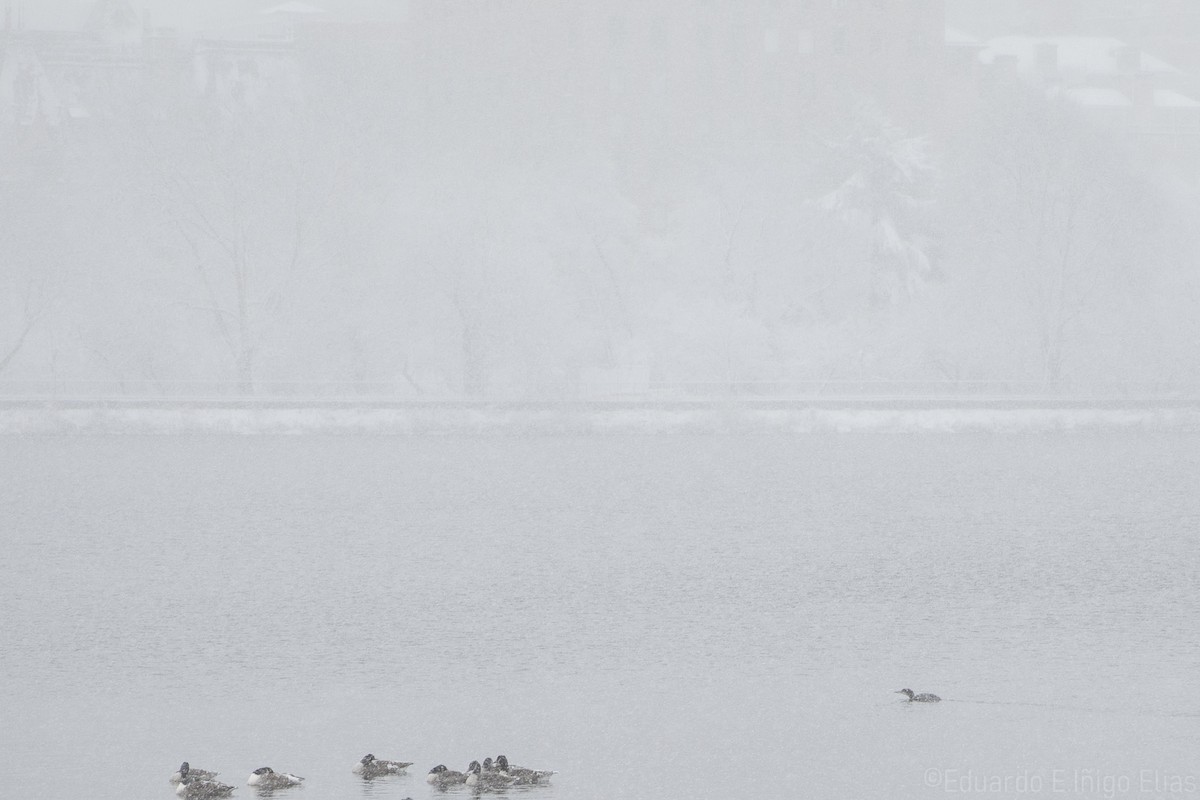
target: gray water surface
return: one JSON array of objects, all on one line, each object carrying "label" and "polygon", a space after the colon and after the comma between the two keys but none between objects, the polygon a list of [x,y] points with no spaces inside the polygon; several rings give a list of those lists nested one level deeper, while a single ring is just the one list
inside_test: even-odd
[{"label": "gray water surface", "polygon": [[[1200,744],[1200,436],[1090,435],[507,438],[167,437],[7,438],[0,450],[0,705],[0,797],[168,798],[167,776],[186,758],[255,797],[244,778],[263,764],[307,776],[301,799],[439,796],[421,778],[430,767],[505,753],[516,763],[559,770],[551,786],[522,793],[551,800],[627,797],[928,798],[951,794],[1063,797],[1196,797]],[[349,769],[367,751],[416,763],[410,776],[363,783]],[[947,701],[930,707],[900,702],[900,687],[937,692]]]}]

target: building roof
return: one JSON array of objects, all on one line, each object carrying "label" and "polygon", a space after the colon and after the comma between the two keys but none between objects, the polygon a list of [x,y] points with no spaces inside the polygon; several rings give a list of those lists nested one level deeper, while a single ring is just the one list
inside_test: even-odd
[{"label": "building roof", "polygon": [[1097,108],[1105,108],[1128,107],[1133,105],[1131,100],[1122,92],[1111,88],[1084,86],[1076,86],[1063,91],[1063,95],[1072,101],[1083,106]]},{"label": "building roof", "polygon": [[1154,89],[1154,102],[1157,107],[1164,108],[1200,108],[1200,102],[1172,89]]},{"label": "building roof", "polygon": [[[1083,86],[1075,86],[1060,91],[1062,96],[1079,105],[1090,108],[1127,108],[1134,105],[1133,101],[1125,92],[1109,87]],[[1177,91],[1159,88],[1152,91],[1150,98],[1155,107],[1161,109],[1200,109],[1200,102]],[[1051,94],[1057,95],[1059,90],[1052,90]]]},{"label": "building roof", "polygon": [[1043,45],[1055,45],[1058,72],[1065,75],[1092,76],[1100,75],[1113,76],[1129,73],[1127,59],[1136,58],[1135,71],[1144,74],[1180,74],[1180,70],[1161,60],[1133,48],[1119,39],[1107,37],[1071,36],[1005,36],[989,40],[986,47],[980,54],[980,60],[989,64],[1001,56],[1016,57],[1019,72],[1033,74],[1038,73],[1038,48]]}]

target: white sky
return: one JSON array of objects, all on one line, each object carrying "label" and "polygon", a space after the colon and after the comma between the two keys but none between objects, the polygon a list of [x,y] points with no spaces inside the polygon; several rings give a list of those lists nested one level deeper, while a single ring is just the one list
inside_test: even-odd
[{"label": "white sky", "polygon": [[[279,4],[283,0],[136,0],[132,4],[138,11],[149,10],[156,26],[178,27],[185,29],[200,29],[238,20]],[[0,7],[23,5],[26,27],[37,29],[51,28],[68,29],[82,26],[95,0],[19,0],[0,0]],[[325,9],[346,19],[396,19],[402,17],[406,4],[406,0],[334,0],[326,2],[318,1],[309,4]]]}]

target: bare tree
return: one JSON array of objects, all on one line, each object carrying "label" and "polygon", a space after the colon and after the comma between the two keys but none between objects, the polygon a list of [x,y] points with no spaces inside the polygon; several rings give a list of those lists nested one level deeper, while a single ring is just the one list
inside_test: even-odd
[{"label": "bare tree", "polygon": [[21,311],[14,333],[6,344],[0,342],[0,375],[4,372],[24,347],[30,334],[44,317],[52,304],[52,299],[46,295],[44,289],[31,282],[25,288]]},{"label": "bare tree", "polygon": [[235,114],[206,111],[188,136],[179,137],[187,153],[178,152],[163,191],[166,228],[175,232],[194,277],[195,295],[181,304],[208,317],[232,364],[239,394],[254,394],[262,351],[297,280],[301,262],[312,245],[312,231],[329,201],[330,189],[325,162],[310,156],[312,144],[302,104],[280,100],[263,108],[237,109]]},{"label": "bare tree", "polygon": [[976,231],[978,256],[1009,276],[1008,287],[996,283],[1011,295],[1014,321],[1026,320],[1037,357],[1036,374],[1044,386],[1055,387],[1068,377],[1068,353],[1085,319],[1116,312],[1107,305],[1114,299],[1116,279],[1133,252],[1149,257],[1155,225],[1149,223],[1145,206],[1154,189],[1134,178],[1126,155],[1110,134],[1084,120],[1064,100],[1018,99],[990,120],[989,135],[980,139],[970,193],[979,195],[974,212],[984,217],[970,228]]}]

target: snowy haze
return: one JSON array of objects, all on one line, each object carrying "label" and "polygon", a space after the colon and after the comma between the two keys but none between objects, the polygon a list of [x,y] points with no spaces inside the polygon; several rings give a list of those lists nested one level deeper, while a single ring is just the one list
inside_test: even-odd
[{"label": "snowy haze", "polygon": [[620,0],[599,4],[436,0],[305,2],[6,2],[0,53],[0,393],[24,395],[365,395],[404,398],[574,398],[800,394],[822,385],[928,392],[968,384],[1005,392],[1186,391],[1200,378],[1200,280],[1195,222],[1200,196],[1200,13],[1187,2],[759,0]]}]

